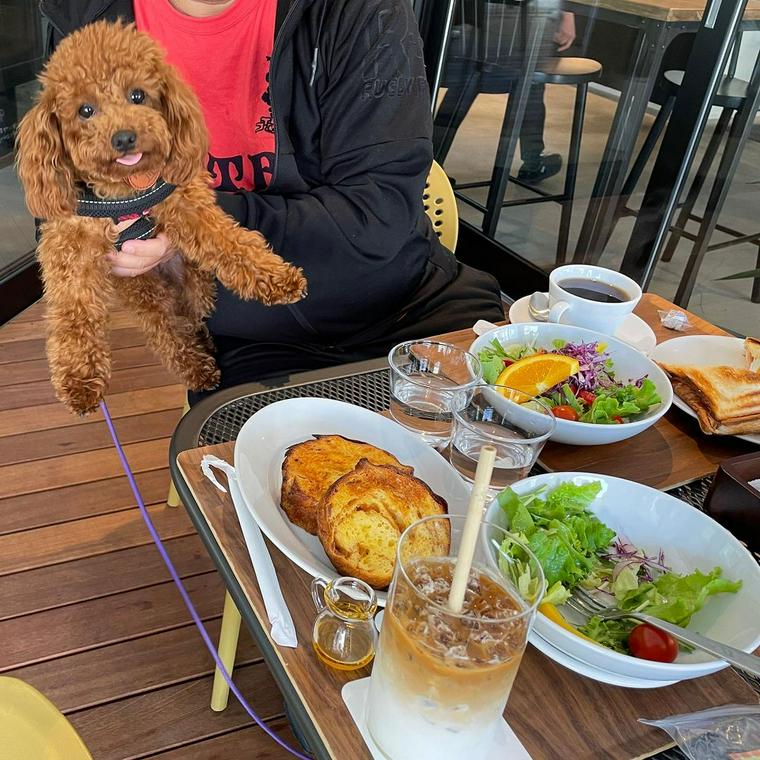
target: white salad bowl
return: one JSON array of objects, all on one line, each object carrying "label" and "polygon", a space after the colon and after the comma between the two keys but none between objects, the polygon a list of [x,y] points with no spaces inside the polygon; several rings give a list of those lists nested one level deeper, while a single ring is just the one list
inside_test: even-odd
[{"label": "white salad bowl", "polygon": [[[579,484],[600,480],[603,488],[589,508],[602,522],[651,556],[663,550],[666,564],[676,573],[689,573],[698,570],[707,573],[717,566],[721,568],[726,579],[743,581],[738,593],[723,593],[710,596],[703,607],[691,620],[687,628],[750,654],[760,645],[760,567],[748,551],[725,529],[698,509],[663,492],[628,480],[585,473],[552,473],[523,479],[511,487],[519,494],[529,493],[544,485],[550,490],[567,480]],[[622,676],[659,681],[677,681],[704,676],[724,668],[727,664],[702,651],[680,652],[674,663],[661,663],[624,655],[581,638],[553,622],[539,612],[535,622],[535,632],[561,652],[593,666]],[[485,520],[508,528],[506,516],[496,500],[488,506]],[[564,606],[559,609],[571,623],[582,623],[583,619]]]},{"label": "white salad bowl", "polygon": [[[631,346],[613,337],[601,335],[586,329],[567,325],[543,323],[525,323],[499,327],[480,336],[472,344],[469,350],[476,356],[495,340],[505,347],[517,344],[528,344],[548,350],[554,350],[553,341],[558,340],[587,343],[597,341],[606,344],[606,350],[613,362],[616,377],[620,382],[635,381],[645,376],[654,383],[661,398],[661,403],[651,408],[637,419],[621,424],[596,424],[557,419],[555,431],[549,439],[559,443],[575,445],[595,445],[615,443],[637,435],[653,425],[667,412],[673,402],[673,391],[669,380],[659,366]],[[495,391],[491,391],[495,406],[507,402]]]}]

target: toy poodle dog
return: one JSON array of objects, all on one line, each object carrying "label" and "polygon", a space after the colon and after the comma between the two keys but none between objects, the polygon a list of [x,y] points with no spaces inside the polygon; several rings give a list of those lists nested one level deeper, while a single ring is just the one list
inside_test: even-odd
[{"label": "toy poodle dog", "polygon": [[[205,167],[208,137],[197,98],[165,59],[159,45],[132,25],[98,21],[63,39],[40,76],[42,89],[36,104],[21,121],[18,137],[18,170],[30,212],[42,220],[38,250],[47,304],[47,351],[55,393],[74,413],[87,414],[96,408],[109,384],[111,360],[107,337],[109,309],[114,294],[136,313],[149,345],[191,390],[211,389],[220,381],[204,319],[214,307],[214,277],[244,299],[256,299],[268,305],[292,303],[305,295],[306,282],[301,271],[276,256],[260,233],[241,228],[217,206]],[[107,255],[126,238],[151,237],[164,230],[179,256],[139,277],[113,277]],[[117,222],[137,219],[120,237]]]}]

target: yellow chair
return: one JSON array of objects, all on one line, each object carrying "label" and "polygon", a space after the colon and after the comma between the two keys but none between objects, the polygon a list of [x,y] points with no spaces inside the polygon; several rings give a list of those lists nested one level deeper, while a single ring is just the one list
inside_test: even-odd
[{"label": "yellow chair", "polygon": [[449,180],[444,170],[437,162],[433,161],[423,193],[423,206],[432,223],[434,231],[444,246],[453,253],[456,249],[459,227],[458,210],[455,196]]},{"label": "yellow chair", "polygon": [[[433,225],[433,229],[443,245],[453,253],[455,251],[458,235],[458,211],[455,196],[449,180],[444,170],[437,162],[433,161],[423,194],[423,206]],[[230,594],[226,593],[218,647],[218,652],[227,671],[231,676],[233,671],[241,621],[241,617]],[[214,711],[223,711],[228,704],[229,687],[216,667],[212,691],[211,706]],[[175,507],[179,502],[172,484],[172,492],[176,499],[176,503],[166,502]]]},{"label": "yellow chair", "polygon": [[74,728],[57,708],[41,693],[25,682],[12,677],[0,676],[0,760],[92,760],[92,756]]}]

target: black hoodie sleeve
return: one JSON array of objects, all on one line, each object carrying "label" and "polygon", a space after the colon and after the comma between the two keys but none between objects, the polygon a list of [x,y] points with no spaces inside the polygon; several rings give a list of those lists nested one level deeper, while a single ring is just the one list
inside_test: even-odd
[{"label": "black hoodie sleeve", "polygon": [[[323,183],[306,192],[286,195],[244,192],[232,195],[220,194],[220,204],[245,226],[260,230],[285,259],[303,266],[308,277],[310,268],[309,253],[318,256],[321,250],[341,248],[346,264],[379,269],[394,259],[420,225],[422,189],[432,160],[430,97],[424,66],[421,42],[409,0],[327,0],[326,17],[319,43],[319,67],[315,81],[320,116],[319,147]],[[298,120],[299,99],[294,98],[292,120]]]}]

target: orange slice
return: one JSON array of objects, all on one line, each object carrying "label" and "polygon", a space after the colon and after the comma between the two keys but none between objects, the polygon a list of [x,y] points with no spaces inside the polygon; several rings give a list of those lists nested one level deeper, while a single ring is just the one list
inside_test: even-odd
[{"label": "orange slice", "polygon": [[507,386],[531,396],[537,396],[556,385],[563,382],[579,371],[579,362],[574,358],[558,354],[536,354],[520,360],[505,368],[497,379],[496,384]]}]

